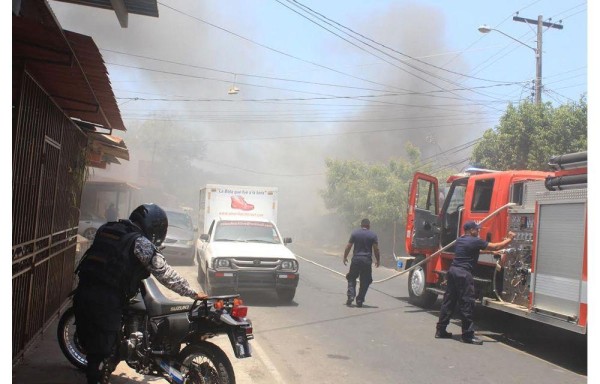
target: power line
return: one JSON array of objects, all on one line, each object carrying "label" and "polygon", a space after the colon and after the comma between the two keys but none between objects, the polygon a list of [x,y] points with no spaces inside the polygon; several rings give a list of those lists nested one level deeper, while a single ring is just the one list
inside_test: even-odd
[{"label": "power line", "polygon": [[236,33],[214,24],[186,13],[182,11],[159,2],[156,2],[166,8],[183,15],[232,35],[246,41],[271,51],[285,56],[324,69],[362,81],[377,85],[386,87],[391,85],[386,85],[352,75],[314,62],[303,59],[277,49],[268,46],[255,41]]},{"label": "power line", "polygon": [[[118,97],[118,99],[131,99],[147,101],[165,101],[194,102],[199,101],[218,102],[255,101],[288,101],[311,100],[351,99],[375,98],[384,97],[389,97],[415,95],[425,96],[442,92],[448,92],[473,89],[493,88],[494,87],[512,86],[520,83],[516,82],[514,83],[496,84],[492,85],[463,88],[458,88],[450,90],[437,90],[425,92],[385,93],[378,95],[335,96],[324,96],[309,98],[275,98],[253,99],[241,99],[237,100],[227,99],[197,98],[183,98],[179,99],[157,98],[130,98]],[[195,78],[196,76],[181,74],[171,73],[177,75]],[[321,95],[317,93],[298,91],[296,92]],[[139,69],[153,71],[155,70],[137,67]],[[483,103],[474,103],[470,105],[480,105]],[[247,84],[248,85],[260,86],[261,85]],[[168,73],[164,71],[157,71],[159,72]],[[395,104],[398,105],[407,105],[405,104]]]},{"label": "power line", "polygon": [[[383,44],[336,21],[295,0],[285,0],[289,3],[294,3],[298,6],[306,10],[314,15],[318,15],[322,20],[324,19],[339,26],[344,29],[349,31],[354,34],[402,56],[428,66],[463,77],[471,78],[477,80],[489,82],[504,83],[502,81],[480,78],[457,72],[432,64],[409,55]],[[370,47],[375,49],[374,47],[361,41],[363,43]],[[405,62],[392,56],[391,57],[402,62]],[[412,68],[422,71],[422,70],[412,66]],[[281,4],[280,0],[275,0],[278,2]],[[430,73],[423,71],[425,73],[431,75]],[[381,51],[379,52],[386,53]]]},{"label": "power line", "polygon": [[[284,4],[279,0],[274,0],[277,2],[315,24],[352,45],[403,71],[439,89],[445,90],[443,87],[411,72],[372,53],[350,41],[329,29]],[[457,85],[457,83],[419,68],[409,63],[402,61],[395,57],[369,44],[346,33],[346,35],[359,41],[363,44],[394,59],[399,61],[403,64],[418,71],[448,83],[455,85]],[[485,106],[496,110],[498,110],[495,107]],[[326,24],[333,25],[329,22],[325,21]],[[334,26],[333,27],[345,33],[338,28]],[[465,100],[469,99],[465,97],[461,98]]]},{"label": "power line", "polygon": [[479,121],[473,121],[461,123],[442,124],[438,125],[422,126],[403,128],[380,129],[360,131],[353,131],[330,133],[325,133],[305,135],[298,135],[278,136],[251,138],[219,139],[186,140],[185,143],[226,142],[244,142],[253,141],[276,140],[301,139],[308,138],[316,138],[332,136],[340,136],[360,134],[367,134],[396,132],[426,129],[435,129],[480,124],[492,123],[497,120],[481,120]]},{"label": "power line", "polygon": [[[583,2],[564,11],[562,11],[550,17],[548,20],[559,18],[560,15],[571,11],[576,8],[578,8],[582,6],[586,6],[587,4],[587,2]],[[563,20],[567,17],[562,17],[559,19]],[[586,11],[584,10],[577,13],[583,12]]]},{"label": "power line", "polygon": [[[102,49],[104,51],[115,53],[128,56],[146,59],[161,62],[183,66],[193,68],[206,70],[226,74],[254,78],[290,82],[305,84],[325,86],[341,88],[364,90],[384,92],[388,91],[388,89],[378,89],[341,85],[337,84],[313,82],[304,80],[300,80],[281,78],[251,74],[228,71],[190,64],[156,58],[140,55],[116,51],[112,50]],[[229,80],[225,80],[213,78],[206,78],[202,77],[200,78],[228,83],[232,82]],[[113,65],[120,65],[122,64],[110,63],[106,63]],[[151,70],[146,68],[136,67],[140,69]],[[250,84],[239,83],[237,84],[250,85],[254,84]],[[164,72],[170,74],[172,72]],[[134,68],[133,66],[128,66]]]},{"label": "power line", "polygon": [[271,176],[286,177],[307,177],[322,176],[326,174],[320,173],[298,174],[280,174],[267,172],[263,172],[257,171],[247,168],[240,167],[235,165],[227,164],[209,160],[203,159],[197,161],[206,162],[217,165],[244,171],[255,174]]}]

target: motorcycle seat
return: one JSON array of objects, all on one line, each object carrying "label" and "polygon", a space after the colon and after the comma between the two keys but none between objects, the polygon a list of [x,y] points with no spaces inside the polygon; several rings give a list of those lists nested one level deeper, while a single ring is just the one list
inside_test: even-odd
[{"label": "motorcycle seat", "polygon": [[142,281],[142,294],[146,308],[150,317],[187,312],[193,303],[192,299],[173,300],[166,297],[161,291],[153,277],[151,277]]}]

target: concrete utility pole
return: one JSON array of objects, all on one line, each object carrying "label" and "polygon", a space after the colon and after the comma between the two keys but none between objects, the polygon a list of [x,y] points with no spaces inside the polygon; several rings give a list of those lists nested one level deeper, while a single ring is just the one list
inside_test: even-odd
[{"label": "concrete utility pole", "polygon": [[559,29],[563,29],[563,25],[549,22],[544,22],[541,14],[537,19],[538,20],[523,18],[524,17],[514,16],[513,19],[514,21],[523,22],[528,24],[532,24],[537,25],[537,49],[535,49],[536,59],[536,68],[535,91],[535,100],[536,104],[541,104],[542,78],[542,27],[546,27]]}]

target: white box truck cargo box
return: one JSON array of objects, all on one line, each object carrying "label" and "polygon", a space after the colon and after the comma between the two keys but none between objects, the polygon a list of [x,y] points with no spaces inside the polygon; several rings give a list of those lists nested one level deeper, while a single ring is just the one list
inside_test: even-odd
[{"label": "white box truck cargo box", "polygon": [[203,233],[207,233],[212,222],[217,218],[226,219],[255,219],[272,221],[273,223],[277,223],[277,208],[278,188],[274,187],[246,186],[212,184],[208,184],[206,187],[200,190],[199,203],[199,228],[203,229]]}]

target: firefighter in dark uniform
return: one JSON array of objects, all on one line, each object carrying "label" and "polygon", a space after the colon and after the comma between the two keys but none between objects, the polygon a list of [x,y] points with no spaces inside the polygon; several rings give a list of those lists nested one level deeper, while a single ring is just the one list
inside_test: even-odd
[{"label": "firefighter in dark uniform", "polygon": [[197,299],[207,298],[205,294],[191,289],[188,282],[171,267],[157,248],[165,240],[168,224],[166,213],[156,204],[142,204],[131,213],[129,220],[121,220],[105,224],[98,229],[93,243],[82,259],[77,269],[79,282],[73,298],[77,336],[87,354],[87,366],[86,375],[88,384],[107,383],[111,373],[115,368],[118,360],[110,358],[116,350],[117,337],[121,327],[122,312],[128,302],[137,292],[141,281],[151,274],[166,287],[182,296]]},{"label": "firefighter in dark uniform", "polygon": [[[372,281],[372,255],[374,254],[376,259],[375,266],[379,268],[380,262],[380,255],[378,245],[378,239],[376,234],[370,230],[370,220],[366,218],[361,221],[361,228],[353,231],[344,252],[343,264],[347,266],[348,257],[350,250],[354,247],[350,268],[346,278],[348,282],[346,306],[350,306],[356,297],[356,307],[362,307],[368,288]],[[358,294],[356,294],[356,279],[360,277],[360,285]]]},{"label": "firefighter in dark uniform", "polygon": [[475,295],[474,282],[472,273],[478,262],[480,251],[497,251],[503,248],[511,242],[515,235],[512,231],[507,236],[501,243],[490,243],[478,237],[480,227],[475,221],[468,221],[464,225],[465,234],[457,239],[455,246],[455,255],[452,263],[446,275],[447,285],[442,304],[436,329],[435,338],[451,338],[452,334],[446,331],[454,309],[458,306],[462,323],[462,341],[466,343],[481,345],[482,341],[474,336],[473,314],[475,302]]}]

